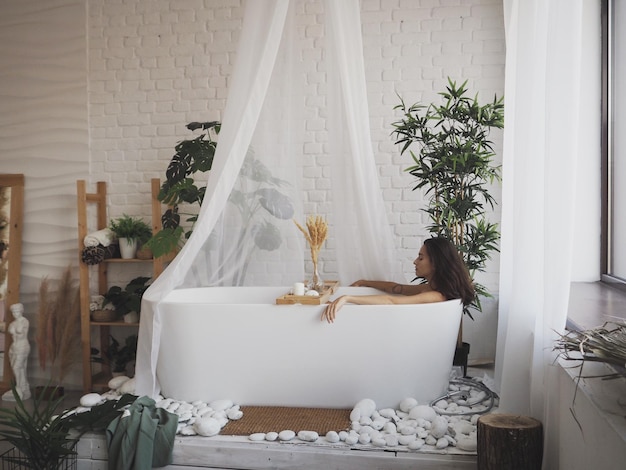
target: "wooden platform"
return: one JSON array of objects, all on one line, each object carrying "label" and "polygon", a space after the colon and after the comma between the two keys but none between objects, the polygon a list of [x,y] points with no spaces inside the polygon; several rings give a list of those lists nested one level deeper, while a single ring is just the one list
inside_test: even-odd
[{"label": "wooden platform", "polygon": [[[211,438],[201,437],[176,437],[173,464],[163,468],[169,470],[213,469],[224,470],[231,469],[252,470],[336,469],[349,470],[415,470],[476,470],[476,455],[460,454],[453,454],[430,454],[407,451],[386,451],[367,446],[355,446],[351,448],[345,445],[267,442],[252,442],[245,437],[220,435]],[[105,434],[85,434],[78,446],[78,470],[107,470],[107,455]]]}]

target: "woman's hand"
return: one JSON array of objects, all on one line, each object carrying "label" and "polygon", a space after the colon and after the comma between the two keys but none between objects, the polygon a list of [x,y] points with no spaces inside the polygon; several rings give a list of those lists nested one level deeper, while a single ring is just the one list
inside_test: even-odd
[{"label": "woman's hand", "polygon": [[326,308],[322,314],[321,319],[322,321],[326,320],[329,323],[333,323],[336,317],[338,310],[345,304],[347,300],[347,296],[342,296],[327,304]]},{"label": "woman's hand", "polygon": [[369,287],[369,281],[361,279],[362,280],[358,280],[351,284],[350,286],[357,287]]}]

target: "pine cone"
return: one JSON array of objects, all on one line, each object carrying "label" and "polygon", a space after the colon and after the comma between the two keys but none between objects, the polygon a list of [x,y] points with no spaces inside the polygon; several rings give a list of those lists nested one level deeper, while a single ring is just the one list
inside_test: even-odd
[{"label": "pine cone", "polygon": [[105,249],[101,246],[93,246],[91,247],[85,247],[82,252],[82,260],[85,264],[90,265],[96,265],[104,261],[105,257]]}]

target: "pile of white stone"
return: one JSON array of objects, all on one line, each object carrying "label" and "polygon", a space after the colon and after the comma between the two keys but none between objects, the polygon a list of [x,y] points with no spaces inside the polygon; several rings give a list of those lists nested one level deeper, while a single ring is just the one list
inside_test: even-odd
[{"label": "pile of white stone", "polygon": [[[365,446],[397,450],[442,452],[451,447],[462,451],[475,452],[477,444],[476,435],[476,424],[480,415],[492,409],[497,403],[492,397],[485,397],[486,387],[475,388],[470,385],[456,385],[451,383],[449,393],[433,404],[420,404],[413,398],[406,398],[400,402],[398,409],[388,408],[378,410],[374,401],[366,398],[355,405],[350,415],[351,424],[349,430],[330,431],[324,437],[313,431],[273,430],[263,433],[254,433],[247,438],[251,441],[267,441],[312,443],[324,445],[346,445],[352,447]],[[209,402],[197,401],[191,403],[160,397],[154,405],[179,416],[177,434],[184,436],[200,435],[208,437],[218,435],[229,421],[242,419],[243,413],[238,405],[227,399],[222,399]],[[127,377],[116,377],[109,382],[110,391],[103,394],[91,393],[83,396],[80,401],[81,407],[78,411],[84,411],[107,400],[118,399],[123,393],[134,393],[134,380]]]}]

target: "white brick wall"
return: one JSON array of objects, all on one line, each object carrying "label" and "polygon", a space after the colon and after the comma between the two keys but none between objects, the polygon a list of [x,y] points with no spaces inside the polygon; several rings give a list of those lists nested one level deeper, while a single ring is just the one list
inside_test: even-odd
[{"label": "white brick wall", "polygon": [[[163,178],[175,144],[191,135],[184,126],[189,122],[220,119],[224,107],[243,14],[243,0],[88,0],[88,45],[91,158],[91,179],[109,181],[110,217],[125,213],[148,217],[150,213],[148,197],[151,177]],[[501,0],[362,0],[361,7],[363,36],[372,139],[384,197],[408,279],[412,278],[412,261],[426,233],[420,192],[411,190],[414,181],[404,170],[411,162],[410,157],[400,155],[391,135],[392,125],[400,116],[393,108],[399,103],[397,93],[408,103],[436,100],[448,77],[461,81],[468,79],[470,90],[486,100],[504,92],[504,30]],[[329,171],[322,156],[326,141],[323,102],[317,95],[317,87],[321,85],[324,70],[310,69],[306,94],[312,117],[303,143],[305,155],[311,155],[304,170],[305,212],[323,212],[328,210]],[[319,1],[308,1],[303,5],[307,16],[301,20],[305,38],[311,49],[304,55],[311,59],[319,58],[319,41],[323,30],[318,18],[322,10]],[[496,259],[480,281],[495,291],[498,281]],[[495,138],[499,153],[501,138],[499,133]],[[496,209],[492,219],[498,220],[500,211]],[[499,186],[493,192],[499,198]]]}]

